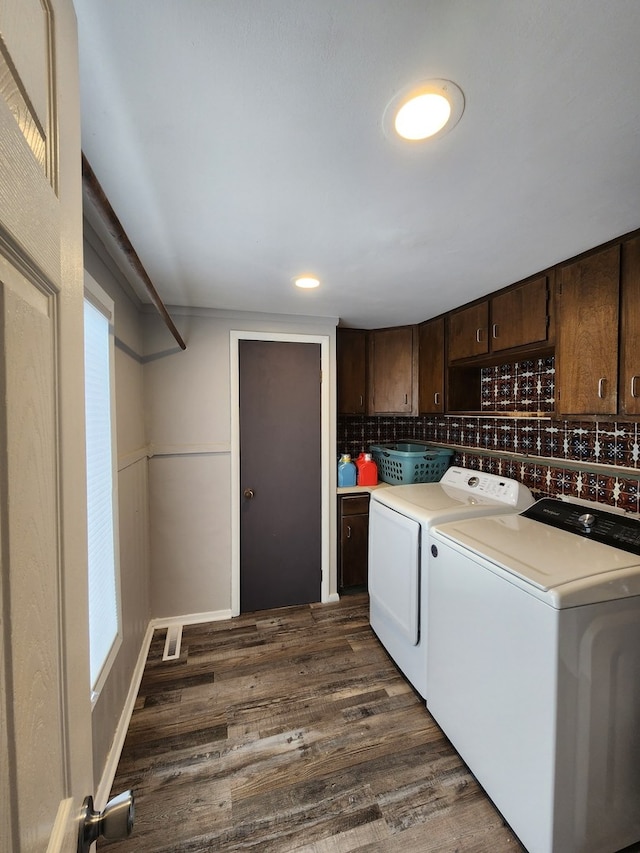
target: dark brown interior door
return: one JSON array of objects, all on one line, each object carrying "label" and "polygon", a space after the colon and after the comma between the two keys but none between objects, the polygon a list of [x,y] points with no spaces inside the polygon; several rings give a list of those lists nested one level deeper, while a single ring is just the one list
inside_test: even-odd
[{"label": "dark brown interior door", "polygon": [[275,341],[239,340],[240,469],[240,608],[243,612],[320,601],[321,593],[321,365],[319,344]]}]

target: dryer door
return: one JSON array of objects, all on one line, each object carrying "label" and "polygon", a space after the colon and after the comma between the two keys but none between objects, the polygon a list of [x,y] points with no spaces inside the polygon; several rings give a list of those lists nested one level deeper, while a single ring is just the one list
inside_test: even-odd
[{"label": "dryer door", "polygon": [[391,630],[409,644],[416,645],[419,640],[419,575],[420,553],[420,523],[377,502],[372,500],[370,507],[369,538],[369,591],[372,614],[378,614],[370,623],[384,643],[385,630]]}]

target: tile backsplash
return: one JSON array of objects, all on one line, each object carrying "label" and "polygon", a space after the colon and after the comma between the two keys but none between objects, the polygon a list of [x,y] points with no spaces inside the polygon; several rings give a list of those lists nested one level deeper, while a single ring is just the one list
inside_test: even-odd
[{"label": "tile backsplash", "polygon": [[545,417],[504,417],[482,414],[475,416],[440,415],[411,418],[395,417],[339,416],[337,427],[337,453],[348,452],[355,456],[370,445],[408,439],[429,441],[455,448],[454,463],[478,470],[492,471],[524,482],[536,496],[563,494],[613,505],[635,512],[640,512],[640,423],[608,421],[589,422],[552,420]]},{"label": "tile backsplash", "polygon": [[528,360],[520,362],[502,364],[481,369],[481,411],[553,412],[555,404],[555,360],[553,356]]}]

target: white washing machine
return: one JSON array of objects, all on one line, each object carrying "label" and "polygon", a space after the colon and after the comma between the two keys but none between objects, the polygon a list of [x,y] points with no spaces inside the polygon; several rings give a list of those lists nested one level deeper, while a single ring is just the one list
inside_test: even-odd
[{"label": "white washing machine", "polygon": [[429,710],[530,853],[612,853],[640,840],[640,523],[639,519],[555,499],[543,499],[521,514],[452,522],[430,531],[428,668],[429,672]]},{"label": "white washing machine", "polygon": [[376,634],[399,668],[421,696],[427,699],[427,591],[426,574],[429,562],[428,531],[432,524],[473,516],[483,516],[510,511],[517,512],[534,503],[529,489],[514,480],[454,466],[449,468],[438,483],[403,485],[372,492],[370,505],[368,582],[370,601],[370,623]]}]

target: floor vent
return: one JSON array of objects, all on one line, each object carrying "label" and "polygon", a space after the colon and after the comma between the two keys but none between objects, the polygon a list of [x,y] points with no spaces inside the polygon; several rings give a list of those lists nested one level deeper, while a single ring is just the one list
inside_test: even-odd
[{"label": "floor vent", "polygon": [[162,660],[165,661],[177,659],[180,655],[183,625],[170,625],[167,630],[167,634],[165,643],[163,656]]}]

